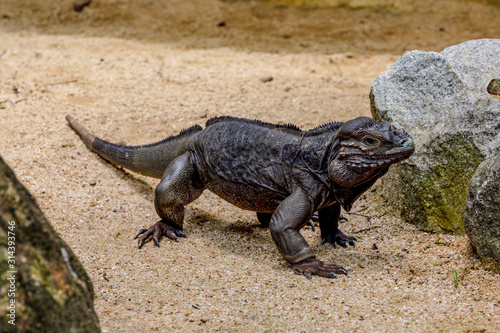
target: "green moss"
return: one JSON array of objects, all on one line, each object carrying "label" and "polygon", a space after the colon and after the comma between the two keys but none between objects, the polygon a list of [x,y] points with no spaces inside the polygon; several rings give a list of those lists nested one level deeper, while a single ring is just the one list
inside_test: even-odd
[{"label": "green moss", "polygon": [[[5,252],[4,251],[0,251],[0,286],[0,304],[3,305],[8,304],[9,300],[7,291],[9,283],[8,284],[7,277],[8,277],[7,272],[9,271],[8,262],[8,258]],[[0,314],[4,314],[5,310],[3,306],[0,309]],[[1,237],[0,238],[0,244],[2,244]]]},{"label": "green moss", "polygon": [[414,167],[407,165],[400,166],[397,170],[400,180],[406,187],[402,194],[402,216],[408,221],[427,231],[433,231],[464,234],[463,219],[469,184],[479,164],[483,161],[484,157],[474,143],[470,135],[462,133],[450,136],[433,144],[430,151],[434,151],[434,156],[430,157],[433,162],[430,169],[417,173]]},{"label": "green moss", "polygon": [[30,272],[32,279],[40,284],[40,287],[43,287],[52,298],[54,300],[63,308],[65,301],[63,293],[54,284],[54,278],[52,273],[50,269],[45,261],[40,259],[38,256],[34,256],[31,261]]}]

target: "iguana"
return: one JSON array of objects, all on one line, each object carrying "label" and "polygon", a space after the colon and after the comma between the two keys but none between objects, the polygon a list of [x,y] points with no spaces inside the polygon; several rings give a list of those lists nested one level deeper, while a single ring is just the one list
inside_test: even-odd
[{"label": "iguana", "polygon": [[388,171],[391,165],[407,158],[414,152],[414,140],[403,130],[386,123],[377,123],[371,118],[361,117],[345,122],[331,122],[304,132],[294,125],[277,125],[256,120],[250,120],[226,116],[209,119],[204,129],[196,125],[156,143],[139,146],[124,146],[107,142],[96,137],[67,114],[66,119],[88,148],[111,163],[144,175],[162,179],[155,190],[155,208],[161,220],[147,229],[141,229],[137,235],[139,248],[151,235],[157,246],[162,235],[177,241],[177,237],[186,237],[183,231],[184,207],[196,199],[207,189],[239,208],[257,212],[258,221],[270,228],[271,236],[283,258],[292,265],[294,271],[309,278],[313,275],[336,278],[336,274],[347,274],[347,270],[337,264],[319,261],[299,231],[310,220],[314,213],[318,213],[322,242],[341,246],[354,245],[356,239],[342,233],[338,227],[341,206],[348,212],[354,201]]}]

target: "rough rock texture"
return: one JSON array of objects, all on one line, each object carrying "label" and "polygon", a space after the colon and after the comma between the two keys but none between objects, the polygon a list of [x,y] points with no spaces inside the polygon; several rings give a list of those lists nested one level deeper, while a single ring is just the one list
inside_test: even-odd
[{"label": "rough rock texture", "polygon": [[477,250],[485,267],[500,273],[500,198],[499,194],[500,186],[500,151],[480,164],[471,182],[469,189],[469,196],[464,215],[464,224],[465,230],[470,239],[472,244]]},{"label": "rough rock texture", "polygon": [[[10,169],[0,157],[0,244],[2,249],[0,256],[0,332],[100,332],[98,319],[93,307],[93,287],[88,275],[69,247],[62,241],[50,225],[30,194],[18,180]],[[13,256],[15,261],[11,261]]]},{"label": "rough rock texture", "polygon": [[387,198],[398,207],[403,218],[424,230],[464,234],[463,215],[470,181],[480,163],[500,145],[500,100],[487,91],[489,84],[500,77],[500,40],[484,39],[467,42],[447,48],[440,53],[417,51],[407,52],[386,71],[377,77],[372,86],[370,95],[373,117],[380,121],[392,122],[395,126],[403,128],[415,138],[416,151],[412,158],[392,169],[385,179],[384,191]]}]

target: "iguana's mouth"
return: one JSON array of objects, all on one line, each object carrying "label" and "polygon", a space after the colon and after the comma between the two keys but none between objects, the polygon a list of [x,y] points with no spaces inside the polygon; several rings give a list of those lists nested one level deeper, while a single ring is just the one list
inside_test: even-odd
[{"label": "iguana's mouth", "polygon": [[[385,152],[378,154],[372,154],[374,155],[367,154],[353,153],[350,157],[355,159],[348,159],[344,162],[347,166],[354,167],[360,169],[364,169],[371,168],[369,169],[384,167],[395,163],[405,159],[412,155],[415,149],[415,145],[413,140],[411,137],[406,139],[402,146],[393,148]],[[350,155],[344,153],[340,155],[346,157]]]},{"label": "iguana's mouth", "polygon": [[397,147],[385,152],[385,155],[392,155],[408,153],[413,153],[415,149],[415,147],[413,139],[410,136],[404,143],[402,147]]}]

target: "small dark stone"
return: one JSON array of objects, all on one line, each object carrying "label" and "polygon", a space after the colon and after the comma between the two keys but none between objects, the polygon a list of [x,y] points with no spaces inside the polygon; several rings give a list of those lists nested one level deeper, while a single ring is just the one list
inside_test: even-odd
[{"label": "small dark stone", "polygon": [[222,21],[218,23],[217,26],[218,27],[225,27],[226,26],[226,22],[224,21]]},{"label": "small dark stone", "polygon": [[73,7],[74,11],[78,12],[82,12],[85,7],[91,4],[92,0],[75,0],[73,3]]},{"label": "small dark stone", "polygon": [[498,97],[500,96],[500,79],[495,79],[491,80],[487,87],[487,92],[491,95]]},{"label": "small dark stone", "polygon": [[271,76],[266,77],[260,78],[260,81],[264,83],[270,82],[273,81],[274,78]]}]

